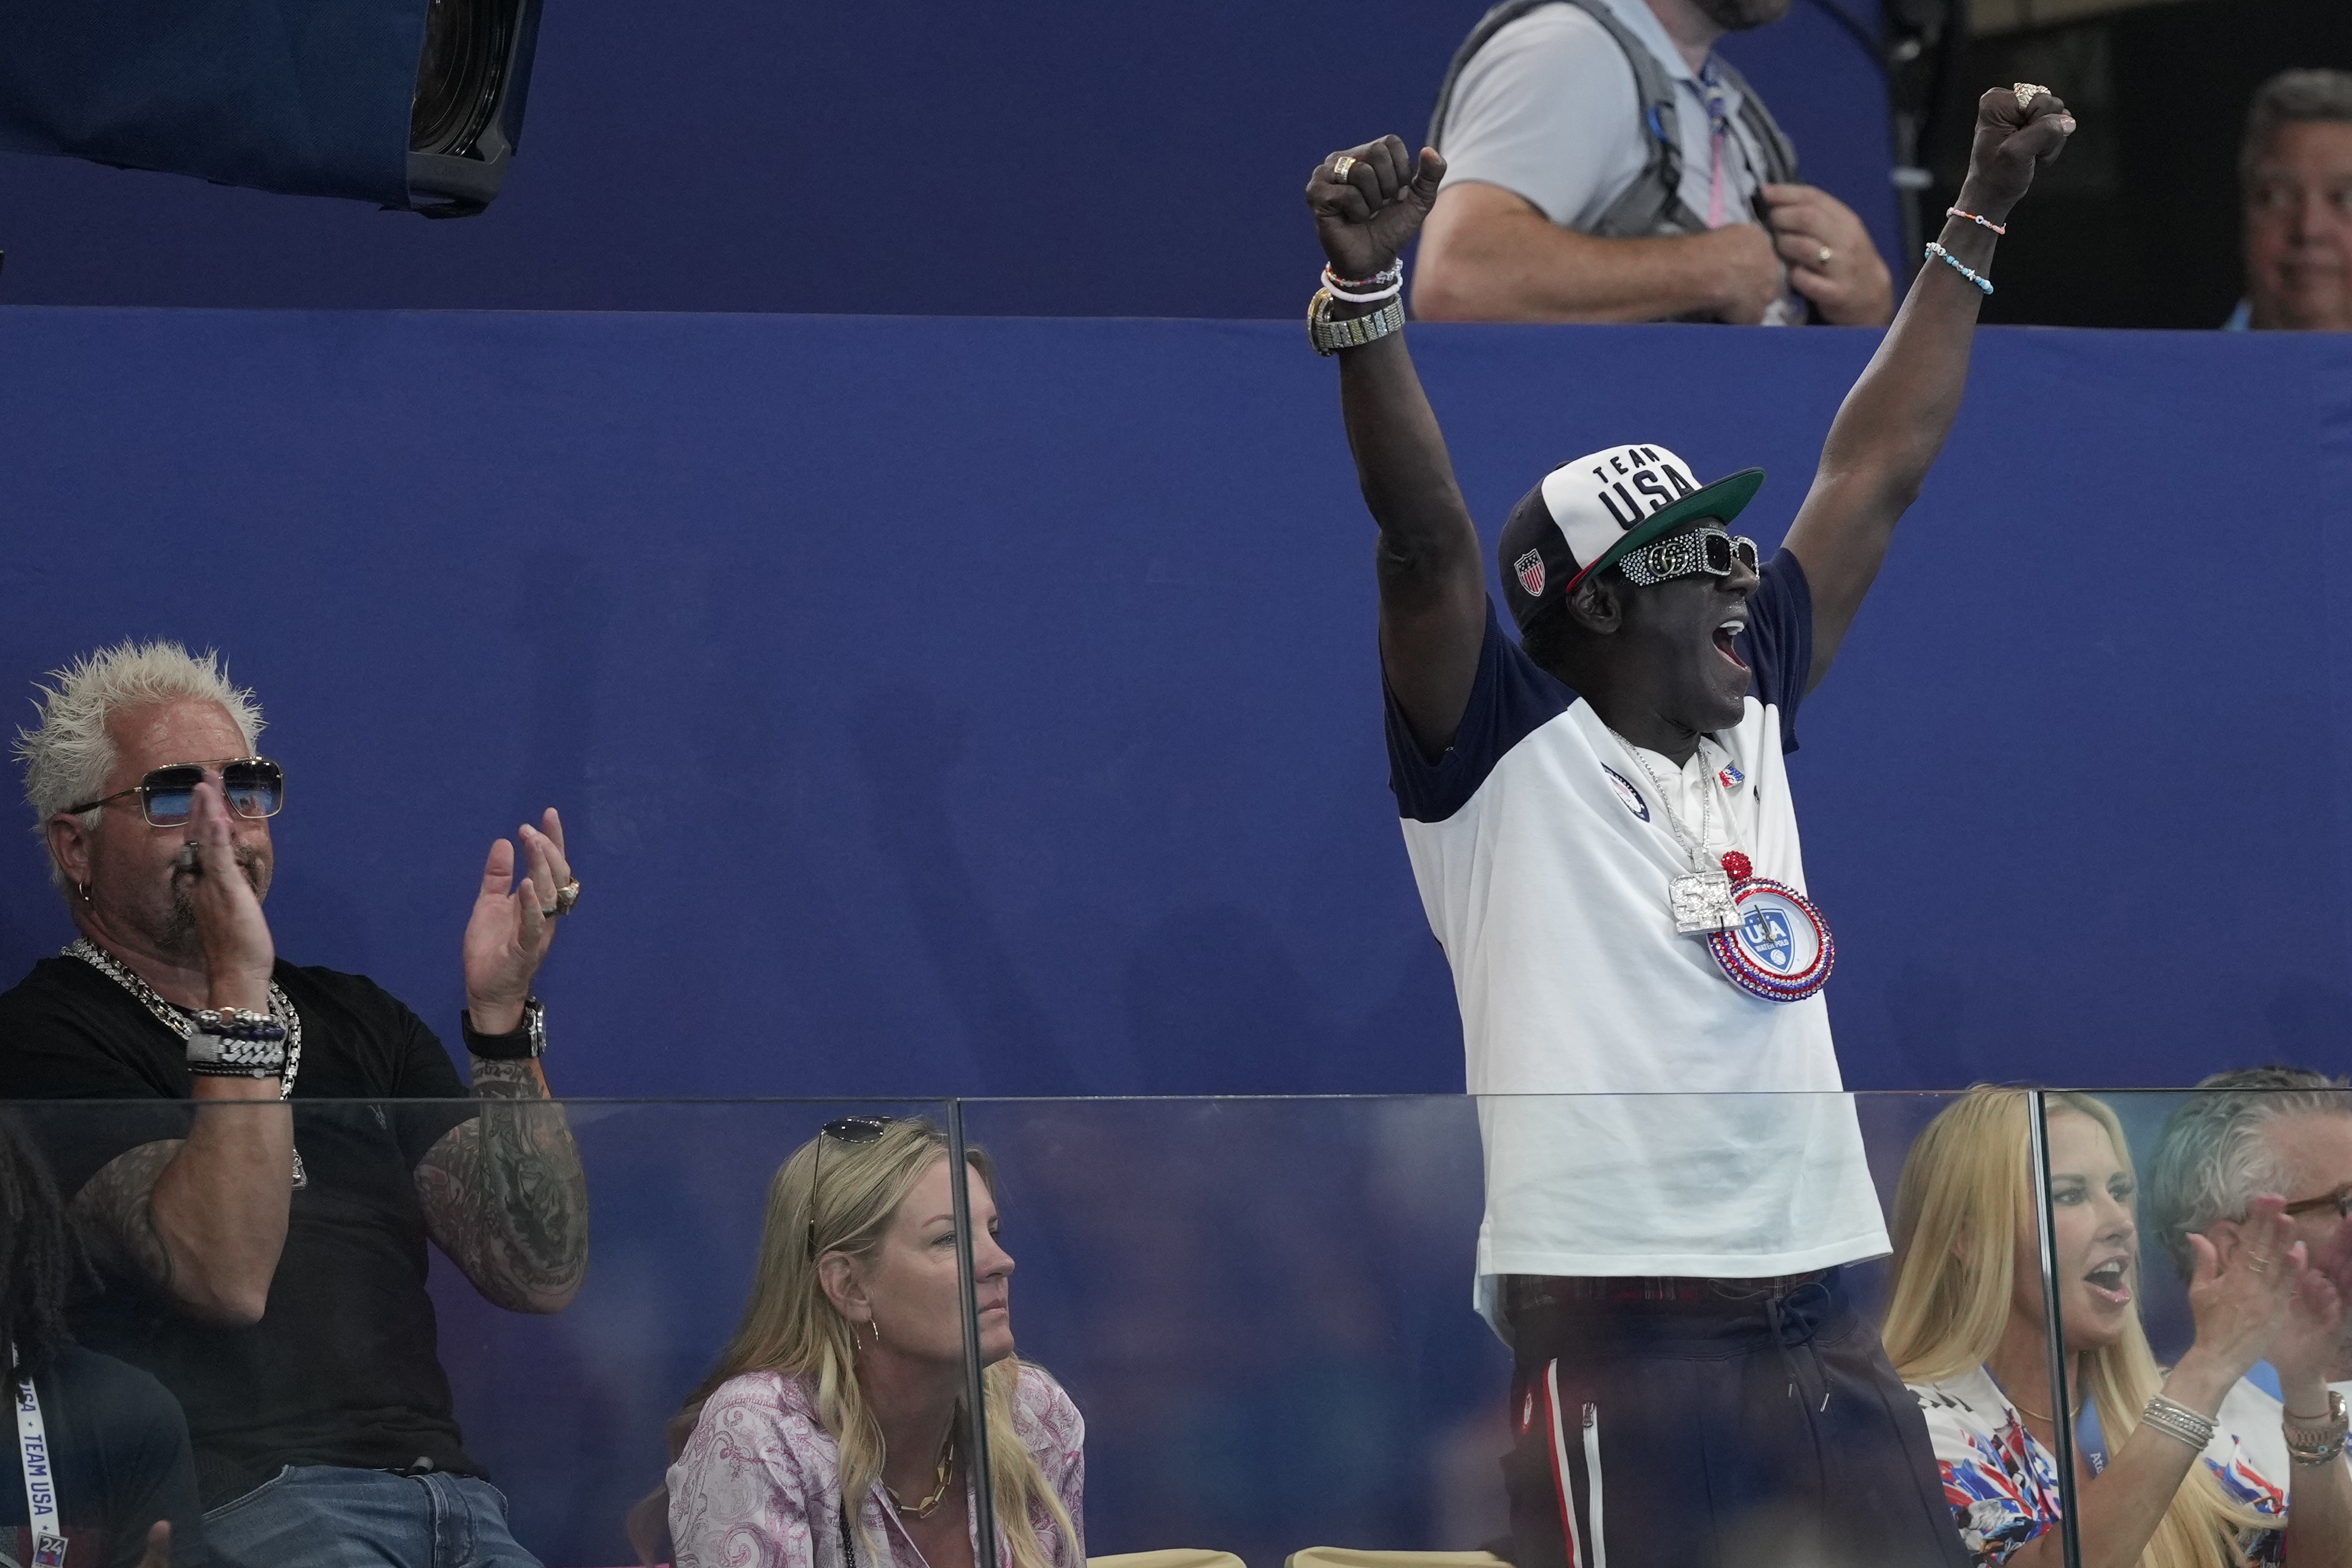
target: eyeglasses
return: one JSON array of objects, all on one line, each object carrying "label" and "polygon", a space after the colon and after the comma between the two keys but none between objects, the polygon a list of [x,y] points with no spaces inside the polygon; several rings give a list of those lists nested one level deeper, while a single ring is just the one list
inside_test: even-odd
[{"label": "eyeglasses", "polygon": [[1717,577],[1730,575],[1735,561],[1751,571],[1757,570],[1759,556],[1754,541],[1714,526],[1675,535],[1629,551],[1614,563],[1630,581],[1641,587],[1702,572]]},{"label": "eyeglasses", "polygon": [[896,1117],[852,1115],[827,1122],[821,1127],[814,1169],[812,1173],[806,1239],[806,1256],[813,1261],[817,1256],[815,1218],[824,1140],[829,1138],[854,1145],[868,1144],[879,1139],[886,1128]]},{"label": "eyeglasses", "polygon": [[186,824],[192,814],[194,793],[208,769],[217,769],[229,808],[237,816],[257,820],[278,815],[284,802],[284,771],[278,763],[257,756],[172,765],[150,770],[135,787],[66,809],[66,814],[79,815],[134,794],[140,797],[142,817],[151,827],[173,827]]},{"label": "eyeglasses", "polygon": [[2283,1211],[2287,1217],[2333,1207],[2340,1218],[2352,1218],[2352,1184],[2348,1184],[2329,1194],[2288,1204]]}]

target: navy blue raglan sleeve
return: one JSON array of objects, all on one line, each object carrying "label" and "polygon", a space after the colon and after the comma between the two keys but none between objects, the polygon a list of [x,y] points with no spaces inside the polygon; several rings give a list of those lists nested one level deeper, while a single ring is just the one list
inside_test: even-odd
[{"label": "navy blue raglan sleeve", "polygon": [[1383,682],[1391,787],[1403,819],[1432,822],[1448,820],[1469,800],[1503,757],[1524,737],[1570,707],[1578,698],[1566,685],[1537,666],[1502,630],[1491,600],[1472,693],[1451,747],[1433,761],[1424,757],[1392,693]]},{"label": "navy blue raglan sleeve", "polygon": [[1798,559],[1783,549],[1760,569],[1760,583],[1747,603],[1748,626],[1737,641],[1738,652],[1752,672],[1752,690],[1759,702],[1779,711],[1783,753],[1799,748],[1794,718],[1809,681],[1812,654],[1812,611],[1809,583]]}]

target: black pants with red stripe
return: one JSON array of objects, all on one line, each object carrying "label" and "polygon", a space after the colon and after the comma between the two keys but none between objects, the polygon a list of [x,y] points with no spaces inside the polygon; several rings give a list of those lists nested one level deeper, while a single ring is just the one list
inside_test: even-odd
[{"label": "black pants with red stripe", "polygon": [[1685,1281],[1684,1300],[1566,1301],[1527,1289],[1540,1281],[1506,1280],[1516,1358],[1512,1408],[1517,1444],[1504,1462],[1517,1568],[1968,1568],[1916,1401],[1895,1375],[1873,1328],[1852,1307],[1838,1272],[1807,1282]]}]

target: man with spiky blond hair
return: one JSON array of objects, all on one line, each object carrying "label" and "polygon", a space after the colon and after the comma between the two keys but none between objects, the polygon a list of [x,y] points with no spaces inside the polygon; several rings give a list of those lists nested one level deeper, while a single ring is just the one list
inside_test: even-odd
[{"label": "man with spiky blond hair", "polygon": [[[508,1531],[504,1501],[462,1448],[425,1288],[429,1237],[492,1301],[519,1312],[558,1312],[576,1294],[586,1267],[587,1203],[578,1152],[537,1061],[546,1036],[531,982],[577,893],[556,811],[521,831],[525,874],[508,839],[491,846],[462,941],[471,1096],[443,1046],[415,1013],[366,978],[283,961],[262,908],[275,868],[269,821],[285,802],[284,769],[257,751],[261,712],[211,653],[196,658],[177,643],[122,642],[56,670],[37,700],[40,722],[17,737],[28,801],[78,937],[0,998],[0,1096],[117,1103],[53,1110],[35,1121],[104,1286],[74,1314],[82,1342],[152,1372],[179,1398],[189,1418],[211,1550],[226,1564],[447,1564],[446,1542],[469,1540],[464,1563],[538,1568]],[[304,1110],[308,1099],[376,1103]]]}]

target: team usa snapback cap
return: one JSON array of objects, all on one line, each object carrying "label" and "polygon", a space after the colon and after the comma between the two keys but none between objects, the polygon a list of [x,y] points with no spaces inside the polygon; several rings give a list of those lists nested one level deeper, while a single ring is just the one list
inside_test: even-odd
[{"label": "team usa snapback cap", "polygon": [[1604,569],[1625,553],[1698,518],[1712,518],[1727,525],[1752,498],[1766,476],[1760,467],[1743,470],[1706,486],[1698,485],[1688,465],[1665,447],[1643,443],[1605,449],[1558,465],[1517,502],[1505,526],[1498,549],[1507,602],[1522,630],[1549,604],[1566,598],[1586,574]]}]

